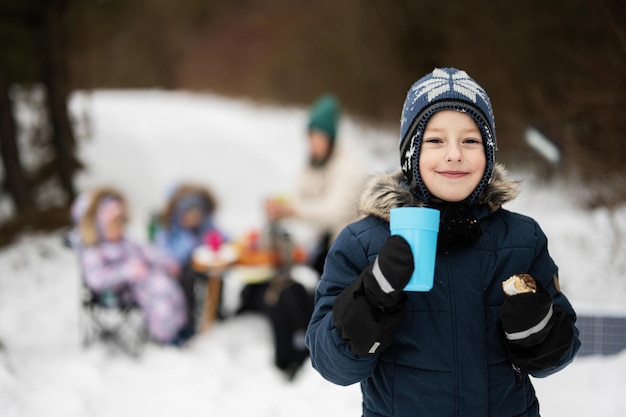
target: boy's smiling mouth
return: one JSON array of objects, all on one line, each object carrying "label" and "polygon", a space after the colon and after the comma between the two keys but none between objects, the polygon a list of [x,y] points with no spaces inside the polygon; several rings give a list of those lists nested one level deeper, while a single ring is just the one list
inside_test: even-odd
[{"label": "boy's smiling mouth", "polygon": [[465,171],[447,170],[443,171],[437,171],[438,174],[445,177],[450,178],[461,178],[468,175],[469,173]]}]

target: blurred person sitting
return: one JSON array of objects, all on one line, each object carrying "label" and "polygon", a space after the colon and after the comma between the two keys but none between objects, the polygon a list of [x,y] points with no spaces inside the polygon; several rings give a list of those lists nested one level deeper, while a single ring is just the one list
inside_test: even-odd
[{"label": "blurred person sitting", "polygon": [[143,313],[151,339],[161,344],[179,344],[186,340],[182,330],[187,318],[185,300],[180,286],[176,279],[179,269],[176,261],[154,246],[136,243],[126,235],[126,224],[128,212],[126,200],[120,191],[113,188],[104,187],[80,194],[72,205],[72,213],[76,223],[76,233],[74,245],[79,247],[78,254],[86,286],[96,293],[111,291],[121,294],[139,305]]},{"label": "blurred person sitting", "polygon": [[[266,214],[274,233],[280,233],[284,225],[287,235],[294,234],[294,240],[298,240],[304,225],[307,230],[308,238],[314,242],[309,247],[305,263],[315,271],[318,279],[322,274],[326,255],[337,234],[357,216],[356,205],[360,193],[365,184],[366,174],[364,166],[351,150],[337,140],[340,114],[339,102],[334,96],[326,94],[318,98],[310,108],[307,128],[308,162],[301,172],[293,195],[285,199],[280,198],[270,199],[265,202]],[[304,343],[305,331],[313,310],[313,287],[302,281],[301,269],[283,271],[285,276],[274,279],[265,294],[266,309],[273,329],[275,353],[274,363],[292,381],[309,355]]]},{"label": "blurred person sitting", "polygon": [[195,282],[199,279],[207,278],[194,270],[191,259],[195,249],[201,245],[208,243],[210,239],[225,240],[225,235],[215,226],[213,218],[217,205],[217,201],[213,193],[204,185],[189,183],[182,183],[176,186],[166,202],[159,219],[159,223],[154,235],[155,244],[176,259],[180,270],[180,279],[187,301],[189,321],[187,325],[195,329],[196,311]]},{"label": "blurred person sitting", "polygon": [[365,183],[366,173],[364,166],[353,153],[346,149],[344,144],[338,141],[338,132],[340,117],[340,108],[338,100],[330,94],[324,94],[317,99],[310,108],[307,129],[308,153],[308,162],[300,173],[295,192],[287,199],[268,199],[265,203],[266,215],[271,222],[287,218],[299,219],[311,226],[315,231],[317,243],[309,256],[308,263],[321,276],[325,257],[331,243],[342,228],[356,219],[356,202]]}]

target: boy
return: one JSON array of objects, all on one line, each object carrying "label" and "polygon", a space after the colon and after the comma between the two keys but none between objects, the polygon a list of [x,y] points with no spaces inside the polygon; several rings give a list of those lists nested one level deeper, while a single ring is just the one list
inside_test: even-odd
[{"label": "boy", "polygon": [[[571,362],[580,346],[573,308],[558,287],[558,269],[547,251],[547,239],[534,219],[504,210],[501,206],[517,196],[519,184],[507,180],[505,168],[495,162],[496,138],[492,108],[486,92],[463,71],[452,68],[436,69],[416,82],[409,91],[403,109],[400,140],[401,172],[374,176],[361,197],[359,208],[364,217],[343,230],[331,248],[316,296],[316,306],[308,328],[306,341],[314,367],[327,379],[342,386],[360,382],[363,394],[363,416],[539,416],[539,406],[528,374],[541,378],[561,369]],[[403,290],[413,270],[413,256],[406,240],[389,232],[389,209],[404,206],[432,207],[441,211],[434,285],[430,292],[407,292]],[[538,291],[508,297],[502,290],[502,282],[514,274],[530,274],[537,282]]]}]

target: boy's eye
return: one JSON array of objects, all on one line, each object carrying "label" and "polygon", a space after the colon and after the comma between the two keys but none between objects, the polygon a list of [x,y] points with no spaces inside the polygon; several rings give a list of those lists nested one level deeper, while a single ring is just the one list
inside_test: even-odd
[{"label": "boy's eye", "polygon": [[467,138],[466,140],[465,138],[465,143],[472,144],[478,144],[482,143],[480,139],[472,138]]},{"label": "boy's eye", "polygon": [[442,141],[442,140],[438,138],[428,138],[423,142],[430,143],[434,143],[432,144],[441,143]]}]

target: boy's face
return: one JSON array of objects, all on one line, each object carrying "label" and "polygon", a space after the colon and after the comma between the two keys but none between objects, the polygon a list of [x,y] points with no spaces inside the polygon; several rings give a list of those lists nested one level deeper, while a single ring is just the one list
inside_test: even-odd
[{"label": "boy's face", "polygon": [[429,120],[425,128],[419,159],[419,171],[423,182],[433,196],[448,202],[459,202],[469,197],[481,180],[486,168],[486,158],[481,133],[474,121],[469,115],[453,110],[444,110],[436,113]]}]

